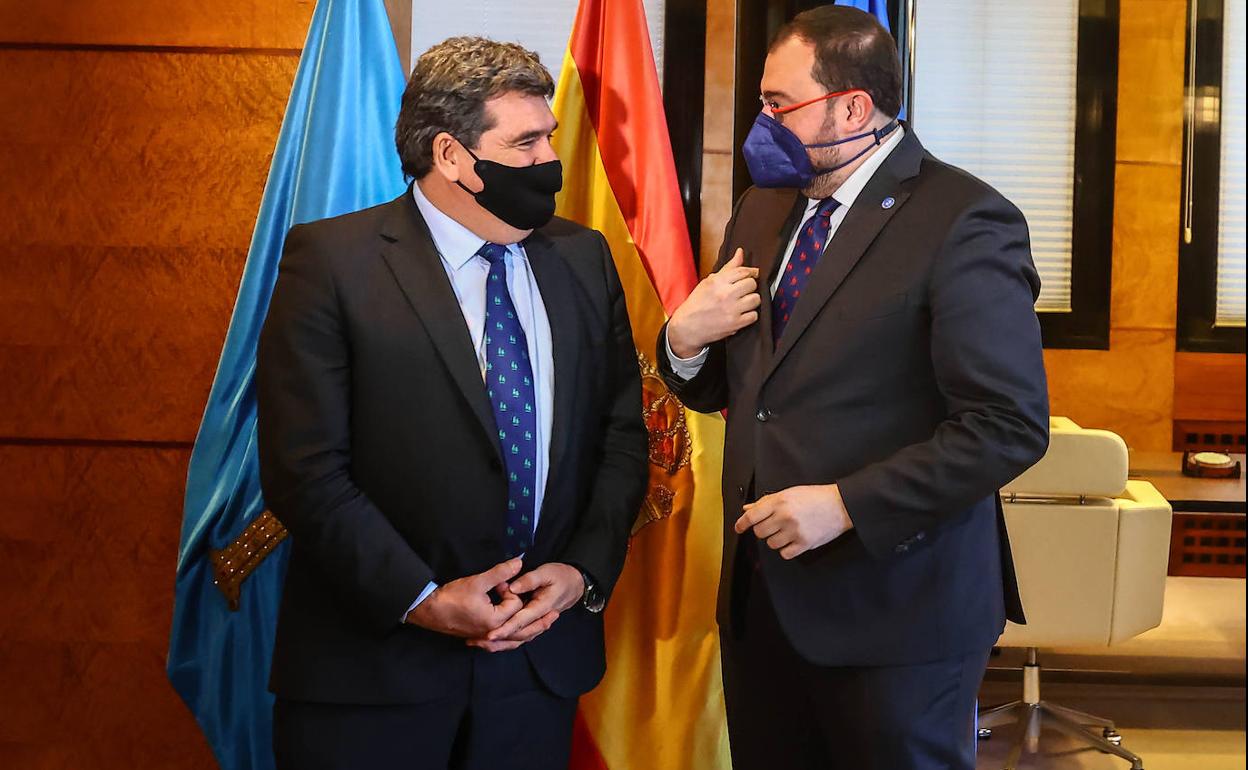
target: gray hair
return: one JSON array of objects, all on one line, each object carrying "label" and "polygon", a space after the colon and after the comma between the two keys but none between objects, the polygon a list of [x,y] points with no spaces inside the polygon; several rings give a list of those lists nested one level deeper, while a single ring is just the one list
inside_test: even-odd
[{"label": "gray hair", "polygon": [[552,98],[555,83],[536,53],[513,43],[496,42],[482,37],[451,37],[432,47],[419,57],[404,92],[395,129],[395,142],[404,173],[419,180],[433,168],[432,140],[445,131],[470,148],[476,147],[482,134],[493,127],[485,112],[485,102],[501,94],[515,92]]}]

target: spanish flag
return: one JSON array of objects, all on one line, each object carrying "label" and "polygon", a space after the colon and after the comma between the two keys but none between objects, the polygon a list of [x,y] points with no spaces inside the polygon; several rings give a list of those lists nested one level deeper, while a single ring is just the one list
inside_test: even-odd
[{"label": "spanish flag", "polygon": [[606,613],[608,669],[604,683],[582,700],[573,749],[573,770],[693,770],[730,767],[714,609],[722,543],[720,485],[724,425],[721,417],[687,412],[663,386],[652,359],[656,336],[664,321],[696,285],[697,274],[681,202],[642,0],[581,0],[555,97],[554,110],[560,124],[553,142],[566,170],[557,214],[602,232],[608,240],[625,289],[643,380],[651,462],[648,496],[636,523],[625,568]]}]

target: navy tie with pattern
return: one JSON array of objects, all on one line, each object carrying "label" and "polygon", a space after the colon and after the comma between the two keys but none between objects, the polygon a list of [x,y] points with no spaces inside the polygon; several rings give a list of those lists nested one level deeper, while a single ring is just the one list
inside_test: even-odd
[{"label": "navy tie with pattern", "polygon": [[508,287],[505,246],[486,242],[476,253],[490,263],[487,279],[484,343],[487,393],[494,415],[508,479],[505,549],[508,558],[521,555],[529,549],[532,542],[536,488],[536,463],[538,447],[536,420],[536,391],[526,336],[518,318]]},{"label": "navy tie with pattern", "polygon": [[794,310],[802,291],[806,286],[826,244],[830,230],[830,219],[839,204],[834,198],[827,198],[820,203],[814,214],[803,224],[791,256],[779,283],[772,301],[772,322],[773,344],[777,343]]}]

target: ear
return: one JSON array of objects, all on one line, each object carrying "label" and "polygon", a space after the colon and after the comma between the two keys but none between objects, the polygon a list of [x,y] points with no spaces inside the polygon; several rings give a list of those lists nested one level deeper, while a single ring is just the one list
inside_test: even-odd
[{"label": "ear", "polygon": [[854,132],[859,132],[867,129],[875,115],[875,108],[873,98],[866,91],[857,91],[850,95],[848,103],[847,127]]},{"label": "ear", "polygon": [[465,157],[459,144],[448,132],[441,132],[432,139],[432,155],[433,169],[440,174],[449,182],[453,183],[462,179],[466,173],[463,165]]}]

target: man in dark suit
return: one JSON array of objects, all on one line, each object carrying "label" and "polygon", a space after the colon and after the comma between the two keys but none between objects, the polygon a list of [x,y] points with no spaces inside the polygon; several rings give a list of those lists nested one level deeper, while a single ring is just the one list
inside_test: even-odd
[{"label": "man in dark suit", "polygon": [[892,37],[869,15],[846,7],[824,6],[801,14],[780,31],[769,52],[761,86],[764,109],[743,149],[756,184],[741,197],[726,229],[717,272],[705,279],[673,315],[657,344],[667,384],[687,406],[705,412],[728,409],[724,472],[725,538],[719,614],[733,768],[845,768],[852,770],[974,767],[974,703],[989,653],[1007,618],[1023,620],[997,490],[1041,457],[1047,446],[1047,392],[1035,303],[1039,285],[1022,214],[991,187],[927,154],[912,130],[898,122],[901,74]]},{"label": "man in dark suit", "polygon": [[552,216],[562,173],[551,144],[553,80],[534,54],[516,45],[453,37],[420,57],[404,95],[395,139],[405,172],[417,181],[400,198],[377,207],[290,230],[257,360],[259,448],[264,499],[290,532],[292,547],[273,658],[274,748],[279,768],[548,768],[566,765],[577,698],[595,686],[605,671],[601,610],[620,571],[648,472],[639,375],[622,288],[602,235]]}]

